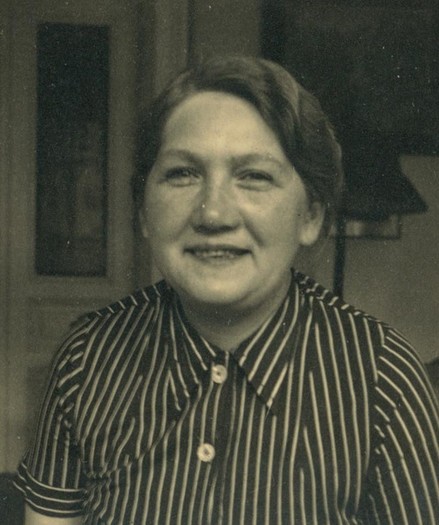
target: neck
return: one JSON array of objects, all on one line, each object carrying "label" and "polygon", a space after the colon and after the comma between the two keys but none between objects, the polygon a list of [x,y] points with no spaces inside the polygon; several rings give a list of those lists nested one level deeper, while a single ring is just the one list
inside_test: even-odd
[{"label": "neck", "polygon": [[185,314],[188,320],[201,336],[211,343],[225,351],[233,352],[239,345],[244,340],[257,330],[277,309],[284,299],[288,289],[289,283],[275,294],[271,301],[265,302],[257,308],[246,310],[231,307],[227,307],[215,305],[199,305],[180,298]]}]

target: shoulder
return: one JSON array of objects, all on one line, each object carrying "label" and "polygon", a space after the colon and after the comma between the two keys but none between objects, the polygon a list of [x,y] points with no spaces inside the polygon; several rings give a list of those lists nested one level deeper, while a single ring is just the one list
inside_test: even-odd
[{"label": "shoulder", "polygon": [[347,302],[311,278],[298,272],[295,272],[295,279],[299,287],[299,291],[304,298],[305,302],[309,309],[315,316],[317,321],[322,320],[322,315],[333,328],[338,324],[344,324],[348,322],[358,330],[362,326],[368,329],[376,344],[384,345],[388,339],[396,338],[405,342],[402,344],[410,346],[402,334],[393,328],[387,323]]},{"label": "shoulder", "polygon": [[110,360],[112,355],[125,351],[133,347],[133,341],[140,338],[140,332],[144,338],[151,332],[166,309],[171,293],[170,289],[163,280],[158,283],[138,290],[131,294],[100,309],[84,314],[71,324],[70,330],[55,357],[55,369],[72,371],[72,367],[77,370],[86,368],[90,361],[98,359],[101,354],[105,356],[106,361]]},{"label": "shoulder", "polygon": [[367,325],[371,328],[375,328],[382,327],[384,331],[389,328],[387,324],[353,305],[348,303],[328,289],[310,277],[295,271],[294,276],[295,280],[298,285],[300,294],[303,296],[305,304],[309,310],[314,315],[316,322],[322,321],[322,315],[334,328],[337,324],[349,322],[349,323],[358,327],[363,324]]},{"label": "shoulder", "polygon": [[319,331],[324,339],[331,341],[333,345],[345,347],[350,354],[358,354],[364,362],[368,362],[376,383],[381,370],[386,364],[400,367],[404,364],[423,369],[417,354],[407,339],[402,333],[385,322],[345,301],[326,288],[309,277],[295,271],[295,278],[307,309],[310,312],[314,329]]},{"label": "shoulder", "polygon": [[170,290],[164,280],[149,286],[137,290],[131,294],[125,297],[94,311],[86,313],[78,318],[71,326],[72,330],[84,325],[89,325],[100,321],[97,320],[121,315],[125,315],[133,311],[149,310],[153,310],[160,307],[164,300],[168,297]]},{"label": "shoulder", "polygon": [[368,386],[374,390],[376,396],[375,401],[385,400],[393,408],[403,399],[411,398],[431,406],[432,390],[425,368],[420,359],[418,354],[406,337],[398,330],[381,320],[349,304],[309,277],[296,272],[295,278],[311,318],[311,329],[318,333],[319,341],[330,349],[334,355],[349,359],[350,363],[360,363],[361,372],[368,377]]},{"label": "shoulder", "polygon": [[307,299],[310,304],[315,304],[319,307],[336,310],[342,314],[344,313],[352,315],[356,317],[366,318],[372,321],[377,321],[377,320],[363,311],[346,302],[340,297],[330,290],[310,277],[295,270],[294,274],[294,278],[299,287],[300,293]]}]

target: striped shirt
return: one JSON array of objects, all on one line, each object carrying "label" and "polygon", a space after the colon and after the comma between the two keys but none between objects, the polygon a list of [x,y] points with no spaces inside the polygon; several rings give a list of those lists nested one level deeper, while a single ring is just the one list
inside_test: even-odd
[{"label": "striped shirt", "polygon": [[288,295],[274,315],[231,354],[210,345],[189,324],[174,292],[163,282],[136,293],[119,302],[87,316],[71,333],[57,355],[34,443],[19,468],[19,486],[31,508],[44,515],[66,517],[83,514],[85,525],[200,524],[358,524],[433,525],[439,523],[438,484],[438,426],[437,408],[423,368],[411,347],[397,331],[348,305],[305,276],[295,273]]}]

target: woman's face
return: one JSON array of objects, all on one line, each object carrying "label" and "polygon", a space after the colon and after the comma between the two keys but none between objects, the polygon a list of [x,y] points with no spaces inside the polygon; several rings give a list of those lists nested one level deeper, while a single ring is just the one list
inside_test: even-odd
[{"label": "woman's face", "polygon": [[155,263],[166,280],[176,290],[185,305],[201,308],[214,306],[242,312],[271,305],[285,295],[290,279],[290,268],[299,245],[311,245],[318,237],[323,213],[318,205],[309,206],[305,189],[301,179],[287,159],[275,134],[251,104],[235,96],[217,92],[200,92],[186,99],[171,113],[164,128],[161,146],[155,163],[148,177],[142,214],[144,235],[149,238]]}]

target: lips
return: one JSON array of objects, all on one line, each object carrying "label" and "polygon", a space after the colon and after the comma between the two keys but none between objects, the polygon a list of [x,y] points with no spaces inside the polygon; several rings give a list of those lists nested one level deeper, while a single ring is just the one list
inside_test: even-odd
[{"label": "lips", "polygon": [[230,245],[217,245],[213,246],[209,245],[203,245],[201,246],[194,246],[186,249],[186,252],[201,260],[212,261],[216,261],[233,260],[251,253],[249,250]]}]

